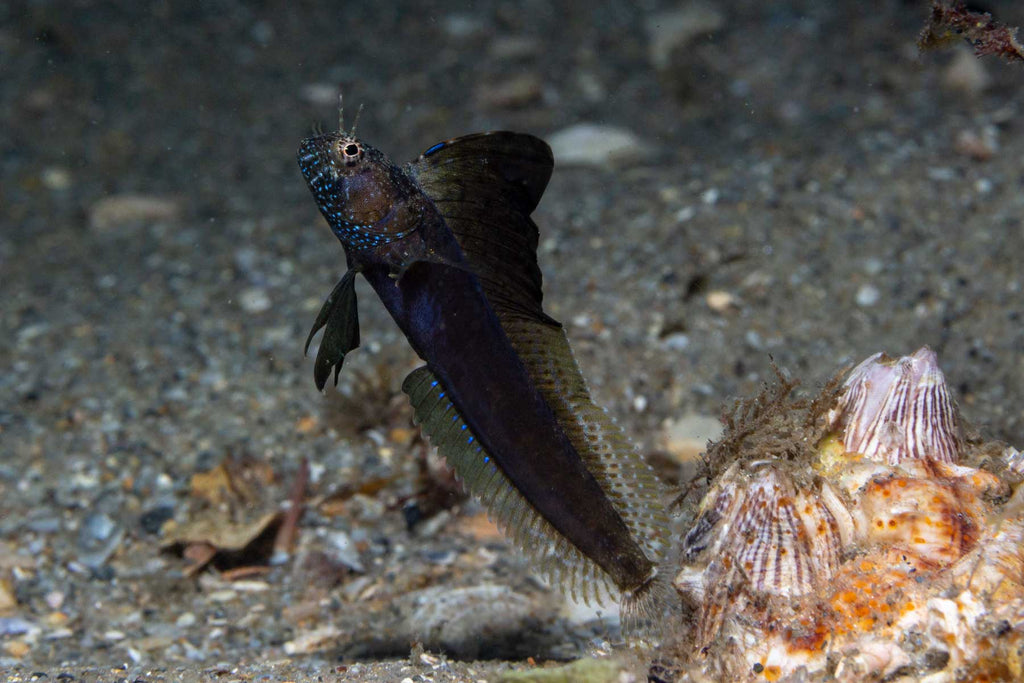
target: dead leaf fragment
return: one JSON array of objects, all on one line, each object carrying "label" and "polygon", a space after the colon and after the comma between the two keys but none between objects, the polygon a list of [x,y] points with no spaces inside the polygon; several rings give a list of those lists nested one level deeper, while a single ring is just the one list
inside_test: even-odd
[{"label": "dead leaf fragment", "polygon": [[284,518],[284,513],[276,512],[265,515],[255,522],[236,524],[226,522],[220,514],[204,516],[178,528],[173,537],[166,540],[162,546],[164,551],[192,560],[193,564],[185,571],[188,576],[193,576],[209,564],[222,572],[240,567],[267,565],[273,551],[274,541]]}]

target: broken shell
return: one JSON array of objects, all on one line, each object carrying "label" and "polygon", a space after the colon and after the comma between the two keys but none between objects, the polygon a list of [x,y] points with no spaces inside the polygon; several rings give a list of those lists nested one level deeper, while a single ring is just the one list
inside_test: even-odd
[{"label": "broken shell", "polygon": [[693,607],[698,618],[673,647],[679,666],[697,680],[877,680],[900,673],[902,680],[1024,678],[1024,562],[1024,486],[1008,502],[1009,482],[976,466],[992,446],[964,443],[956,409],[933,352],[926,348],[896,361],[877,353],[851,371],[822,429],[793,433],[793,449],[773,448],[787,457],[768,460],[758,449],[758,429],[776,439],[782,425],[815,424],[805,405],[794,401],[777,421],[743,422],[742,414],[732,422],[740,443],[752,445],[712,483],[681,546],[682,566],[673,585]]}]

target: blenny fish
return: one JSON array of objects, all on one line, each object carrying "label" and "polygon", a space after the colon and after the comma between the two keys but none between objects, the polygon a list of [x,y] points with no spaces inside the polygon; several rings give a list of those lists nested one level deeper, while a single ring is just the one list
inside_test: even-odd
[{"label": "blenny fish", "polygon": [[419,425],[468,488],[541,573],[574,597],[586,601],[604,595],[620,596],[624,617],[643,616],[653,599],[667,534],[659,481],[617,425],[591,399],[561,324],[542,311],[542,276],[537,261],[538,228],[531,218],[553,171],[553,155],[547,143],[526,133],[496,132],[468,135],[433,145],[403,168],[341,126],[340,132],[316,135],[303,141],[297,153],[299,166],[320,210],[344,248],[348,269],[323,305],[306,342],[307,351],[314,334],[325,329],[313,369],[316,386],[321,391],[333,371],[335,384],[345,356],[360,344],[354,276],[365,277],[425,364],[403,381]]}]

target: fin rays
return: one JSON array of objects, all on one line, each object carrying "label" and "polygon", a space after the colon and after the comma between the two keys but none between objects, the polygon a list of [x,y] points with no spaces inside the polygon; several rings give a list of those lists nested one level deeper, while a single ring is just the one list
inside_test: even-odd
[{"label": "fin rays", "polygon": [[490,516],[522,551],[535,563],[539,572],[553,582],[568,587],[573,598],[588,602],[618,593],[608,576],[553,528],[519,493],[482,447],[449,400],[443,396],[444,389],[425,365],[409,374],[403,385],[403,391],[408,394],[420,427],[451,466],[470,492],[484,504]]}]

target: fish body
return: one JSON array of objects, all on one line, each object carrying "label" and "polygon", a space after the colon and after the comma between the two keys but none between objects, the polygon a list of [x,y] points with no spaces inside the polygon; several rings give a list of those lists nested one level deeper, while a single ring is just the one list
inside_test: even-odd
[{"label": "fish body", "polygon": [[554,167],[549,147],[533,136],[502,132],[467,136],[435,145],[405,168],[396,167],[384,154],[341,131],[304,140],[298,154],[300,167],[321,211],[345,249],[349,270],[325,305],[310,335],[325,327],[315,373],[318,389],[359,342],[353,275],[363,274],[427,367],[414,372],[405,383],[421,425],[469,487],[541,569],[587,597],[590,583],[603,584],[629,597],[645,593],[655,580],[664,527],[653,476],[615,427],[590,399],[559,323],[543,313],[540,272],[536,262],[537,229],[530,218]]}]

